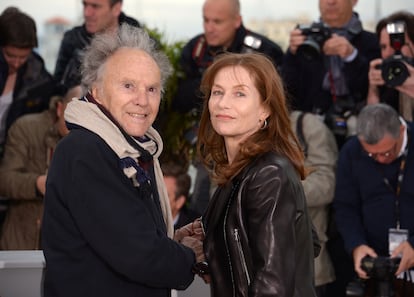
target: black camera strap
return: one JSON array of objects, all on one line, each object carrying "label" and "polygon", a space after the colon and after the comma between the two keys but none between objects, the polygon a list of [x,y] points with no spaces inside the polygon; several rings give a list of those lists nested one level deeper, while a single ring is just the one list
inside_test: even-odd
[{"label": "black camera strap", "polygon": [[395,192],[396,199],[395,200],[395,206],[394,210],[396,219],[396,229],[400,229],[400,220],[399,203],[399,199],[401,191],[401,187],[404,179],[405,169],[407,156],[408,154],[408,150],[410,143],[410,132],[408,126],[406,126],[407,139],[407,143],[403,153],[400,157],[400,164],[397,177],[397,184],[395,190],[390,183],[389,179],[385,176],[383,172],[381,172],[383,177],[383,180],[386,186],[393,192]]}]

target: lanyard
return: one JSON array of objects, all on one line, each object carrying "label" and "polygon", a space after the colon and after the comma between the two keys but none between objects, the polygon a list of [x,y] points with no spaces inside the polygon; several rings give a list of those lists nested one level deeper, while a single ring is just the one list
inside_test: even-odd
[{"label": "lanyard", "polygon": [[406,161],[408,153],[408,148],[410,144],[410,135],[409,131],[407,131],[408,139],[406,146],[402,155],[401,158],[399,169],[397,177],[397,184],[395,189],[392,187],[388,179],[388,178],[385,177],[383,172],[381,172],[383,176],[383,180],[385,184],[391,191],[395,192],[396,199],[395,200],[395,204],[394,211],[396,219],[396,229],[400,229],[400,221],[399,202],[399,198],[401,190],[401,188],[404,178]]},{"label": "lanyard", "polygon": [[[406,148],[401,158],[399,170],[397,178],[397,185],[395,191],[395,197],[396,195],[394,211],[396,218],[396,229],[400,229],[400,223],[399,202],[399,198],[404,177],[404,172],[406,161],[407,153],[408,149]],[[394,190],[389,181],[385,176],[383,176],[383,180],[387,187],[391,189],[394,193]]]}]

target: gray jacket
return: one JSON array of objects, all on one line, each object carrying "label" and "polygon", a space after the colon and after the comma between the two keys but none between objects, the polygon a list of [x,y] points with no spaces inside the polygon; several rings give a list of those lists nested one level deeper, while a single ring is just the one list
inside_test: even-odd
[{"label": "gray jacket", "polygon": [[[336,143],[333,134],[319,118],[315,115],[310,113],[306,113],[303,118],[302,124],[303,132],[303,139],[306,143],[307,147],[307,152],[305,160],[305,166],[311,170],[306,179],[302,182],[307,202],[309,213],[319,238],[321,246],[321,251],[319,256],[315,260],[315,283],[317,286],[326,284],[335,280],[335,274],[333,266],[327,250],[326,250],[328,219],[329,206],[333,200],[335,184],[335,171],[338,152]],[[297,132],[297,124],[298,118],[301,112],[293,111],[290,116],[292,129]]]}]

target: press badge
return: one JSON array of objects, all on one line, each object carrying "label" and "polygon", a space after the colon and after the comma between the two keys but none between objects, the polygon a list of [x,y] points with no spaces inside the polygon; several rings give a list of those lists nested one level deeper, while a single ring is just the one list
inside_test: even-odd
[{"label": "press badge", "polygon": [[408,237],[409,233],[407,229],[400,229],[390,228],[389,231],[389,254],[391,255],[394,249],[398,247],[400,244],[401,243],[408,240]]}]

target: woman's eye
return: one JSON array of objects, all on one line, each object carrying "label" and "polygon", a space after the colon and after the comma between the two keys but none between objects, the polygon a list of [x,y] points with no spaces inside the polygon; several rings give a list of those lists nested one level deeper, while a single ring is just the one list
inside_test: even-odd
[{"label": "woman's eye", "polygon": [[223,91],[217,90],[213,90],[212,93],[212,95],[217,96],[224,94],[221,92]]},{"label": "woman's eye", "polygon": [[239,97],[243,97],[246,95],[242,92],[236,92],[236,96]]}]

